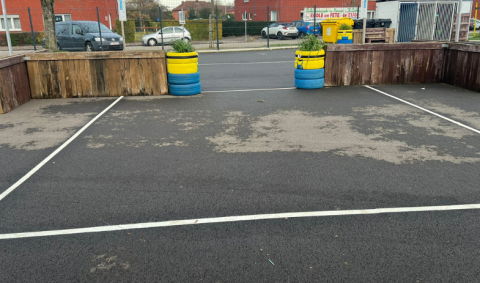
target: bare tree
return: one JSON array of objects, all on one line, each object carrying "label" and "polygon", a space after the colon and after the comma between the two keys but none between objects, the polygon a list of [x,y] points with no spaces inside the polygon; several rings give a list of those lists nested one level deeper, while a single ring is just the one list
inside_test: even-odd
[{"label": "bare tree", "polygon": [[55,0],[40,0],[43,12],[43,17],[45,37],[45,48],[56,52],[57,48],[55,26],[55,15],[54,10]]}]

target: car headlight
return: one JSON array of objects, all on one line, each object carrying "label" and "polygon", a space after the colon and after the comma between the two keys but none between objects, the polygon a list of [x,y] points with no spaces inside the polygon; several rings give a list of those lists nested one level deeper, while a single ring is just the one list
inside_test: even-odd
[{"label": "car headlight", "polygon": [[[95,41],[100,42],[101,40],[100,38],[94,38]],[[102,40],[102,41],[106,41],[105,37],[104,39],[103,37]]]},{"label": "car headlight", "polygon": [[123,37],[120,37],[119,40],[122,41],[123,41]]}]

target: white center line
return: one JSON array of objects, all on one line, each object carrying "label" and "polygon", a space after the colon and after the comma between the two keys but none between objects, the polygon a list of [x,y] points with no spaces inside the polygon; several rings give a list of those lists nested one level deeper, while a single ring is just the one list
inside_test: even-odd
[{"label": "white center line", "polygon": [[370,86],[364,86],[368,88],[385,95],[389,97],[397,100],[414,107],[443,119],[462,127],[474,132],[478,134],[480,134],[480,130],[471,127],[464,124],[451,119],[427,109],[402,99],[389,94],[374,88]]},{"label": "white center line", "polygon": [[15,183],[7,189],[7,190],[0,194],[0,201],[12,192],[23,183],[27,180],[34,174],[50,160],[55,156],[69,144],[75,139],[84,131],[99,118],[124,97],[122,96],[117,99],[104,110],[83,127],[75,134],[64,143],[52,153],[41,162]]},{"label": "white center line", "polygon": [[471,210],[480,209],[480,204],[465,204],[463,205],[431,206],[415,207],[382,208],[374,209],[344,210],[324,211],[302,212],[267,214],[236,216],[182,220],[128,224],[82,228],[69,229],[45,231],[29,232],[5,234],[0,234],[0,240],[40,237],[92,233],[107,232],[128,230],[165,227],[193,225],[232,222],[262,220],[293,218],[322,217],[336,216],[359,215],[380,214],[395,213],[418,212],[448,211],[459,210]]},{"label": "white center line", "polygon": [[225,65],[244,65],[261,64],[273,64],[290,63],[295,63],[295,61],[276,61],[274,62],[254,62],[236,63],[221,63],[203,64],[199,64],[199,66],[208,66]]},{"label": "white center line", "polygon": [[296,87],[289,87],[287,88],[279,88],[261,89],[252,89],[234,90],[229,90],[211,91],[202,91],[202,94],[209,93],[216,93],[235,92],[247,92],[262,91],[266,91],[285,90],[289,90],[296,89]]}]

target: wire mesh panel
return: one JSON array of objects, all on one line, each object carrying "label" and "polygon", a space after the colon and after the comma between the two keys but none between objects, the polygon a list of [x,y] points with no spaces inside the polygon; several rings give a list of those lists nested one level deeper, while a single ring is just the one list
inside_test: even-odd
[{"label": "wire mesh panel", "polygon": [[427,40],[432,40],[433,38],[435,24],[436,12],[436,3],[418,3],[418,13],[417,26],[416,39]]},{"label": "wire mesh panel", "polygon": [[435,31],[434,36],[434,40],[441,41],[450,41],[453,20],[453,16],[455,9],[455,3],[445,3],[437,2],[436,21]]},{"label": "wire mesh panel", "polygon": [[400,7],[400,11],[398,31],[398,35],[397,42],[411,42],[414,38],[415,40],[416,22],[417,18],[418,4],[414,3],[402,3]]}]

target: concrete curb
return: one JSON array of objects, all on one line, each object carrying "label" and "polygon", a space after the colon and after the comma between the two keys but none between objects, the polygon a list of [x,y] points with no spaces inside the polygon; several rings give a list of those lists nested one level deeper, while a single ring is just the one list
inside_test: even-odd
[{"label": "concrete curb", "polygon": [[257,51],[261,51],[280,50],[291,49],[295,49],[298,47],[296,46],[287,46],[283,47],[279,47],[263,48],[253,48],[233,49],[213,50],[197,50],[198,53],[216,53],[235,52],[242,52]]}]

